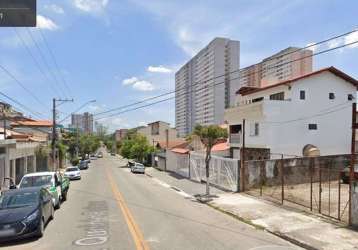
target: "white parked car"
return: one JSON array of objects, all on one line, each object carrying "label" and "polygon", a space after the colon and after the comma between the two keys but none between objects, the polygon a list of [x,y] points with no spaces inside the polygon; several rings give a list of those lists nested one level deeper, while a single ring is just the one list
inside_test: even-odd
[{"label": "white parked car", "polygon": [[145,166],[143,164],[139,163],[136,162],[136,163],[131,166],[131,172],[134,173],[143,173],[144,175],[145,171]]},{"label": "white parked car", "polygon": [[75,166],[71,167],[67,167],[64,173],[64,176],[68,177],[71,180],[77,180],[81,179],[81,173],[79,168]]}]

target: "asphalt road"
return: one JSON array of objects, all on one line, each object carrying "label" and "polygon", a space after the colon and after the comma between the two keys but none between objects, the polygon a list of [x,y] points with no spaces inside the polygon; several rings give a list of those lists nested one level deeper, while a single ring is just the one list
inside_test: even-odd
[{"label": "asphalt road", "polygon": [[0,245],[0,248],[9,249],[52,249],[96,249],[100,250],[111,249],[156,249],[167,250],[183,249],[187,250],[236,249],[269,250],[300,249],[277,237],[248,225],[196,201],[186,197],[142,174],[131,174],[128,169],[119,167],[123,164],[118,157],[105,155],[104,158],[92,161],[91,166],[88,170],[82,171],[82,180],[71,182],[68,199],[55,214],[55,219],[47,225],[44,236],[40,239],[24,240],[5,245]]}]

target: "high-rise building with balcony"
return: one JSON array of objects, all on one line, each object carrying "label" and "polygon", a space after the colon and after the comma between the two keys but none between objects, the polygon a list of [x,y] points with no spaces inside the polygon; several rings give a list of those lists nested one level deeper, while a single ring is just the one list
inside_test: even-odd
[{"label": "high-rise building with balcony", "polygon": [[82,132],[88,134],[92,134],[93,132],[93,125],[94,121],[93,118],[93,114],[91,114],[87,112],[86,112],[82,114],[72,114],[71,119],[71,127],[77,129]]},{"label": "high-rise building with balcony", "polygon": [[312,72],[312,51],[307,49],[302,49],[295,47],[289,47],[269,57],[264,59],[259,63],[246,67],[240,70],[240,86],[257,87],[265,87],[276,83],[282,81],[287,80],[301,76]]},{"label": "high-rise building with balcony", "polygon": [[196,124],[206,125],[221,124],[224,122],[224,109],[234,105],[235,97],[235,92],[239,89],[240,42],[224,38],[215,38],[204,48],[180,69],[175,76],[175,85],[176,95],[175,101],[176,123],[176,128],[178,132],[178,136],[183,137],[191,133]]}]

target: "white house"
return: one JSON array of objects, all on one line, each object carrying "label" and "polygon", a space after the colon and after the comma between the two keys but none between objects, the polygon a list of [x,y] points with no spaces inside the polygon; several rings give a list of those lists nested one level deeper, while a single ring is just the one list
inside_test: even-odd
[{"label": "white house", "polygon": [[271,154],[277,153],[289,155],[302,156],[304,147],[311,144],[317,147],[321,155],[346,154],[350,153],[351,140],[352,108],[352,103],[356,102],[358,81],[334,67],[329,67],[299,77],[262,88],[243,87],[237,92],[236,107],[225,110],[225,119],[229,126],[229,141],[233,158],[239,158],[242,141],[243,122],[245,118],[245,146],[249,148],[269,149]]}]

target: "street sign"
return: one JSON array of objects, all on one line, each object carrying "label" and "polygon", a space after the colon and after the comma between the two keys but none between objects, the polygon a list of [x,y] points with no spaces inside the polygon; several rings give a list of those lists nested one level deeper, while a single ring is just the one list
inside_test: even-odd
[{"label": "street sign", "polygon": [[36,0],[0,0],[0,27],[36,27]]}]

